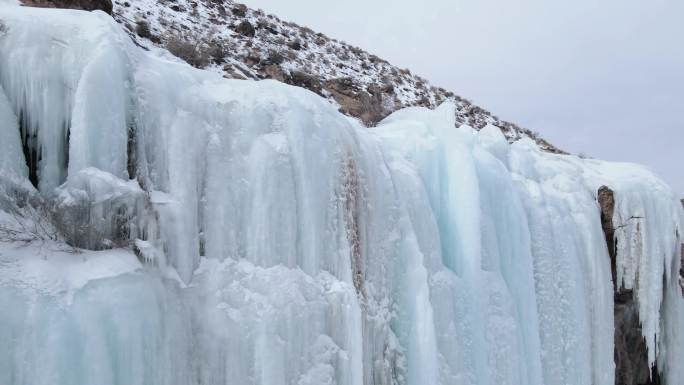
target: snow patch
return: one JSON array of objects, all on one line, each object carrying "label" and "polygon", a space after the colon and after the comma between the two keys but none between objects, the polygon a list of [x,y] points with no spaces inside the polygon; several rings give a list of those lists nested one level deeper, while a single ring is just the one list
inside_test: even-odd
[{"label": "snow patch", "polygon": [[37,293],[43,295],[66,298],[68,304],[72,301],[74,293],[81,289],[91,281],[101,279],[113,277],[134,272],[142,267],[140,263],[131,250],[123,249],[92,251],[66,248],[63,244],[47,242],[43,244],[32,243],[27,245],[7,243],[0,243],[0,286],[9,286],[21,289],[27,293]]}]

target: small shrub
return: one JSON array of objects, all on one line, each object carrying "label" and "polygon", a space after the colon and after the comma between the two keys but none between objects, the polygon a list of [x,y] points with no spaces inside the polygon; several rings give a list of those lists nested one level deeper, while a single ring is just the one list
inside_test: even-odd
[{"label": "small shrub", "polygon": [[137,35],[143,38],[151,39],[152,37],[152,33],[148,22],[144,20],[139,20],[136,25],[136,27],[135,31]]},{"label": "small shrub", "polygon": [[237,26],[236,31],[241,34],[248,37],[252,37],[255,36],[255,29],[249,21],[245,20],[244,20]]},{"label": "small shrub", "polygon": [[302,44],[300,40],[298,39],[297,39],[293,41],[289,43],[288,42],[288,47],[294,50],[298,51],[302,49]]},{"label": "small shrub", "polygon": [[313,35],[316,33],[311,29],[307,27],[300,27],[300,31],[304,36]]},{"label": "small shrub", "polygon": [[0,242],[16,242],[26,244],[37,241],[43,243],[47,241],[59,241],[64,239],[54,223],[52,211],[48,202],[35,192],[27,189],[23,186],[0,176],[0,211],[4,211],[6,215],[0,223]]},{"label": "small shrub", "polygon": [[197,68],[204,68],[209,64],[211,56],[210,52],[200,39],[194,38],[196,37],[185,38],[181,36],[175,36],[166,42],[166,48],[174,55],[182,59],[191,65]]},{"label": "small shrub", "polygon": [[274,50],[270,50],[268,53],[267,60],[268,64],[275,64],[279,65],[283,62],[285,58],[281,52],[279,51]]},{"label": "small shrub", "polygon": [[216,64],[220,64],[224,63],[227,56],[228,56],[228,52],[225,46],[216,40],[215,42],[212,42],[208,50],[208,53],[212,62]]}]

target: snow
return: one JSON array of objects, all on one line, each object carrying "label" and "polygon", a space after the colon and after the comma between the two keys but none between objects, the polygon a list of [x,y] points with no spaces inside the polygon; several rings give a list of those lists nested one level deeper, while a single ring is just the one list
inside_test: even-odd
[{"label": "snow", "polygon": [[[32,196],[21,148],[20,123],[42,153],[37,174],[40,196],[79,227],[86,227],[95,241],[109,239],[107,234],[127,235],[115,249],[96,251],[73,249],[55,240],[0,243],[0,309],[0,339],[0,383],[6,384],[253,384],[512,384],[613,384],[613,283],[595,195],[603,183],[615,190],[619,278],[624,287],[635,289],[650,361],[658,363],[668,385],[683,377],[684,308],[678,281],[684,212],[670,189],[644,168],[542,152],[529,138],[511,144],[494,125],[477,132],[466,125],[455,130],[455,104],[445,103],[436,109],[412,108],[397,111],[371,130],[346,117],[318,95],[276,82],[227,80],[135,46],[116,24],[101,13],[6,7],[0,17],[8,30],[0,39],[0,186],[6,199],[17,182]],[[23,212],[0,207],[0,227]],[[117,233],[118,218],[124,218],[128,231]]]},{"label": "snow", "polygon": [[134,272],[142,267],[133,253],[123,249],[92,251],[66,248],[63,244],[47,242],[43,244],[34,244],[24,245],[17,243],[0,243],[0,287],[7,287],[20,288],[23,292],[52,297],[73,301],[74,294],[85,287],[90,281],[108,278]]},{"label": "snow", "polygon": [[158,275],[144,272],[132,251],[112,250],[96,252],[85,251],[75,254],[57,250],[58,245],[26,246],[0,244],[0,306],[3,310],[0,319],[0,384],[93,384],[112,385],[124,383],[137,385],[152,384],[189,384],[188,367],[182,364],[189,361],[189,317],[172,285],[160,279]]},{"label": "snow", "polygon": [[77,200],[83,195],[88,195],[87,200],[92,203],[101,203],[105,201],[143,193],[143,191],[135,180],[122,180],[111,174],[94,167],[90,167],[81,169],[70,176],[67,182],[56,190],[60,204],[67,204],[72,203]]}]

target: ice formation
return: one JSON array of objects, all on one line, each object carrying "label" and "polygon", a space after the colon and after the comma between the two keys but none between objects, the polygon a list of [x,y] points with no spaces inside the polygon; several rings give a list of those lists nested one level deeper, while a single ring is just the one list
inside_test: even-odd
[{"label": "ice formation", "polygon": [[[0,6],[0,183],[33,183],[57,212],[72,213],[62,224],[86,223],[93,228],[66,233],[93,249],[96,240],[127,236],[143,266],[128,247],[105,251],[57,250],[59,241],[0,244],[0,384],[157,384],[161,385],[276,384],[478,384],[578,385],[614,383],[613,340],[613,288],[610,263],[595,193],[604,183],[616,191],[619,284],[635,289],[649,355],[670,385],[684,379],[684,306],[678,281],[684,212],[671,190],[649,172],[635,165],[610,163],[542,152],[529,139],[510,144],[493,125],[477,132],[468,127],[454,128],[454,105],[445,104],[433,111],[415,108],[398,111],[370,130],[343,116],[316,94],[272,81],[230,81],[139,48],[103,13]],[[0,212],[0,224],[11,225],[14,213]]]}]

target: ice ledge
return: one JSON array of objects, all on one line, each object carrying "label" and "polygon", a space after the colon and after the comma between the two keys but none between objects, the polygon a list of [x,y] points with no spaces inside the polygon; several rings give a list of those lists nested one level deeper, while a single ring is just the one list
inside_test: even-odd
[{"label": "ice ledge", "polygon": [[93,251],[74,249],[60,243],[50,242],[36,243],[27,244],[13,243],[0,243],[0,286],[8,286],[21,289],[23,292],[57,297],[70,303],[75,292],[81,289],[93,280],[115,277],[120,275],[135,272],[143,267],[132,251],[128,249],[117,249],[98,251]]}]

